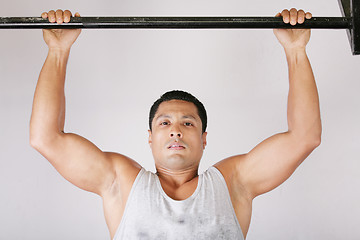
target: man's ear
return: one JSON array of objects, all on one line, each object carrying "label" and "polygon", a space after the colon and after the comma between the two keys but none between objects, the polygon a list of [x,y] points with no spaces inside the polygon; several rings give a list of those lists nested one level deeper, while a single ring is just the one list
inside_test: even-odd
[{"label": "man's ear", "polygon": [[152,140],[152,134],[151,130],[148,130],[149,135],[148,140],[148,142],[151,148]]},{"label": "man's ear", "polygon": [[204,150],[206,146],[207,145],[207,141],[206,136],[207,138],[207,132],[205,132],[202,134],[203,148]]}]

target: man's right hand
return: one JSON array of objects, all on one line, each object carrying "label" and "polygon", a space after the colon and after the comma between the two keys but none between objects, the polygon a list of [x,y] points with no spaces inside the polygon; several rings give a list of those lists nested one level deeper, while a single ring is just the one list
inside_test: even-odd
[{"label": "man's right hand", "polygon": [[[71,47],[81,33],[81,29],[43,29],[43,33],[44,39],[50,50],[51,49],[55,49],[65,51],[69,51]],[[71,20],[72,14],[69,10],[62,11],[61,9],[56,11],[52,10],[51,11],[42,13],[41,17],[45,19],[49,19],[49,22],[53,23],[57,22],[58,24],[67,23]],[[80,17],[80,13],[76,13],[74,17]]]}]

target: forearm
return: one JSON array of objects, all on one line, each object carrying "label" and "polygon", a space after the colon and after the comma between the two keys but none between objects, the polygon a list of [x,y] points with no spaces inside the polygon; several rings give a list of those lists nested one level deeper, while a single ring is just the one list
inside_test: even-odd
[{"label": "forearm", "polygon": [[66,71],[66,67],[69,55],[69,51],[63,50],[49,49],[49,52],[43,67],[41,71],[35,92],[32,113],[30,124],[30,136],[31,142],[36,142],[38,143],[52,138],[63,131],[65,118],[65,101],[64,88]]},{"label": "forearm", "polygon": [[299,48],[295,49],[285,49],[289,70],[289,85],[288,108],[288,124],[289,132],[299,137],[308,139],[312,141],[319,142],[321,137],[321,124],[318,93],[316,84],[310,63],[308,59],[304,48]]}]

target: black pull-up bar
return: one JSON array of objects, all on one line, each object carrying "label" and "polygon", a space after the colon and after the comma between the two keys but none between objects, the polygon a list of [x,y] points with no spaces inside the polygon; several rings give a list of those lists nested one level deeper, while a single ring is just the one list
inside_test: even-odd
[{"label": "black pull-up bar", "polygon": [[131,28],[168,29],[228,29],[251,28],[304,28],[327,29],[348,29],[348,33],[352,49],[354,55],[360,54],[360,0],[338,0],[340,4],[343,15],[343,17],[314,17],[310,20],[306,20],[303,24],[298,24],[294,26],[284,23],[280,17],[73,17],[69,23],[58,24],[56,23],[49,23],[49,21],[40,17],[0,17],[0,29],[41,29],[45,28],[50,29],[60,28],[71,29],[77,28],[94,29],[105,29],[114,28],[118,29]]},{"label": "black pull-up bar", "polygon": [[140,28],[163,29],[185,29],[228,28],[310,28],[333,29],[350,29],[352,23],[350,18],[340,17],[315,17],[309,20],[307,20],[302,24],[293,26],[289,24],[285,24],[280,17],[73,17],[69,23],[58,24],[56,23],[50,23],[47,19],[43,19],[39,17],[10,17],[8,18],[0,18],[0,28],[17,29],[40,29],[44,28],[51,29],[58,29],[88,28],[92,29],[99,28]]}]

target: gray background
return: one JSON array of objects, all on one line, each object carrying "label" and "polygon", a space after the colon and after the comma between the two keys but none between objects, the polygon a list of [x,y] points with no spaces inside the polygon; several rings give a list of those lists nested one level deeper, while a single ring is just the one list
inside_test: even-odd
[{"label": "gray background", "polygon": [[[66,131],[78,133],[92,141],[104,151],[116,151],[132,157],[149,170],[154,170],[153,160],[147,141],[147,119],[150,106],[164,91],[175,89],[182,89],[191,92],[206,105],[209,117],[208,145],[203,158],[200,171],[228,156],[247,152],[264,139],[276,133],[287,130],[286,111],[288,85],[285,55],[271,30],[84,30],[73,47],[68,67],[66,90],[67,108]],[[308,48],[308,54],[311,61],[319,89],[323,129],[322,143],[285,183],[276,189],[254,200],[253,215],[247,239],[360,239],[360,207],[359,174],[360,112],[360,57],[352,56],[345,30],[314,30]],[[42,38],[41,30],[0,30],[0,185],[0,239],[108,239],[109,235],[103,215],[101,198],[93,194],[80,190],[62,178],[42,156],[29,146],[29,123],[33,95],[38,75],[47,54],[47,48]],[[275,1],[257,0],[252,1],[218,0],[178,1],[152,0],[56,1],[52,0],[12,1],[1,0],[0,16],[38,16],[44,11],[60,8],[78,11],[84,16],[272,16],[284,8],[297,7],[313,12],[314,16],[341,16],[337,1],[322,0],[312,1],[279,0]]]}]

